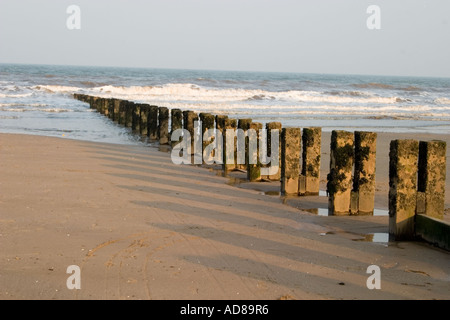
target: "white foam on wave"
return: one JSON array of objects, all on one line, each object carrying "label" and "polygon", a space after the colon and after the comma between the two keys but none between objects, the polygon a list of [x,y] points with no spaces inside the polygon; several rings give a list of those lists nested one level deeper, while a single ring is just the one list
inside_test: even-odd
[{"label": "white foam on wave", "polygon": [[4,94],[0,93],[0,98],[19,98],[28,97],[32,95],[34,93],[30,92],[32,93],[15,94]]},{"label": "white foam on wave", "polygon": [[304,91],[294,90],[277,92],[258,89],[227,89],[208,88],[188,83],[173,83],[160,86],[132,86],[128,87],[120,86],[113,86],[109,85],[90,89],[93,93],[100,94],[104,97],[113,97],[132,100],[139,100],[155,102],[171,102],[175,101],[220,102],[247,101],[276,100],[294,103],[304,103],[308,102],[321,103],[339,103],[344,104],[363,103],[393,104],[401,102],[398,97],[383,97],[372,95],[365,93],[360,96],[356,95],[347,96],[341,95],[328,94],[316,91]]},{"label": "white foam on wave", "polygon": [[42,107],[46,107],[49,105],[47,104],[33,103],[29,104],[21,103],[0,103],[0,107],[15,107],[19,106],[30,107],[37,107],[35,108]]},{"label": "white foam on wave", "polygon": [[31,87],[31,89],[39,91],[42,91],[50,93],[72,93],[77,92],[82,90],[82,88],[71,86],[50,85],[49,85],[39,85]]},{"label": "white foam on wave", "polygon": [[438,98],[433,101],[437,104],[441,104],[450,105],[450,98],[440,97],[442,98]]},{"label": "white foam on wave", "polygon": [[1,107],[2,112],[3,111],[12,112],[30,112],[37,111],[47,113],[58,113],[73,112],[75,111],[70,109],[56,108],[48,108],[28,107],[20,108],[16,107]]},{"label": "white foam on wave", "polygon": [[310,105],[306,106],[294,105],[248,106],[248,104],[238,103],[193,103],[171,102],[163,105],[171,109],[177,108],[184,110],[192,110],[196,112],[210,112],[218,114],[232,114],[240,116],[257,115],[263,115],[271,117],[275,119],[279,117],[300,116],[340,117],[348,115],[354,117],[354,116],[372,118],[376,117],[387,118],[410,119],[417,119],[422,117],[427,120],[446,121],[450,120],[450,108],[434,108],[426,105],[404,106],[397,106],[393,105],[380,107],[376,106],[358,105],[354,106],[338,105]]}]

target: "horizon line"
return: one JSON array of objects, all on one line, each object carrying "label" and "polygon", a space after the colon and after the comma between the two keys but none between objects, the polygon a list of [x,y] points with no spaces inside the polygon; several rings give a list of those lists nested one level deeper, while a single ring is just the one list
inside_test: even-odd
[{"label": "horizon line", "polygon": [[117,66],[108,65],[66,64],[54,63],[56,64],[40,63],[9,62],[0,62],[0,65],[9,65],[42,66],[76,67],[87,68],[96,68],[139,69],[143,70],[147,69],[160,70],[172,70],[195,71],[215,72],[260,73],[278,74],[319,75],[327,75],[350,76],[384,77],[413,78],[425,78],[446,79],[450,79],[450,76],[414,75],[397,75],[381,74],[359,73],[335,73],[313,72],[285,71],[273,71],[251,70],[222,69],[207,69],[185,68],[163,67],[150,67],[146,66],[140,67],[133,66],[115,65]]}]

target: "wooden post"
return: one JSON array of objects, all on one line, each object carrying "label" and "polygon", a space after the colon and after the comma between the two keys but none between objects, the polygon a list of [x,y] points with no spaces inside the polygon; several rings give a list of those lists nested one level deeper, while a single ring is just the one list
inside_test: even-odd
[{"label": "wooden post", "polygon": [[418,186],[419,193],[423,193],[423,212],[417,212],[439,219],[443,219],[445,207],[445,193],[446,171],[446,142],[444,141],[433,140],[428,142],[420,141],[419,146]]},{"label": "wooden post", "polygon": [[185,110],[187,111],[183,111],[183,123],[184,129],[188,131],[191,137],[191,154],[194,154],[194,137],[195,135],[194,122],[197,121],[198,117],[197,113],[194,112],[189,110]]},{"label": "wooden post", "polygon": [[155,141],[159,139],[158,120],[158,112],[159,108],[158,107],[154,105],[150,105],[149,108],[148,123],[147,128],[148,132],[148,136],[150,140]]},{"label": "wooden post", "polygon": [[369,132],[355,131],[355,169],[353,186],[353,190],[356,194],[357,200],[357,205],[356,209],[358,214],[364,214],[373,215],[374,210],[375,188],[376,158],[376,151],[377,133]]},{"label": "wooden post", "polygon": [[259,157],[259,132],[262,128],[262,123],[252,122],[248,131],[248,137],[246,145],[246,150],[248,150],[249,158],[247,166],[247,179],[250,181],[257,181],[261,180],[261,165]]},{"label": "wooden post", "polygon": [[281,194],[293,194],[298,195],[299,182],[300,166],[301,131],[301,128],[283,128],[281,134]]},{"label": "wooden post", "polygon": [[226,118],[224,125],[224,129],[222,133],[223,139],[223,163],[222,168],[225,173],[234,170],[236,167],[236,144],[237,140],[236,137],[237,119],[232,119]]},{"label": "wooden post", "polygon": [[183,127],[183,115],[181,110],[179,109],[171,109],[171,135],[170,133],[171,139],[171,146],[173,147],[179,143],[180,141],[181,140],[176,141],[172,141],[172,136],[173,132],[179,129],[182,129]]},{"label": "wooden post", "polygon": [[345,131],[332,131],[330,150],[330,172],[327,177],[327,191],[329,196],[328,201],[328,205],[329,215],[346,215],[350,214],[351,193],[352,187],[352,174],[354,154],[354,137],[352,133]]},{"label": "wooden post", "polygon": [[159,141],[160,145],[170,144],[169,143],[169,111],[167,107],[159,107],[159,111],[158,109],[159,115],[158,119],[159,121],[158,125],[159,137]]},{"label": "wooden post", "polygon": [[304,194],[309,195],[318,195],[320,190],[320,176],[321,154],[321,128],[316,127],[312,128],[304,128],[302,138],[302,175],[304,178],[305,187],[304,185]]},{"label": "wooden post", "polygon": [[413,238],[415,226],[414,218],[416,210],[417,172],[419,145],[418,141],[414,140],[394,140],[390,142],[389,183],[389,234],[396,240],[409,240]]}]

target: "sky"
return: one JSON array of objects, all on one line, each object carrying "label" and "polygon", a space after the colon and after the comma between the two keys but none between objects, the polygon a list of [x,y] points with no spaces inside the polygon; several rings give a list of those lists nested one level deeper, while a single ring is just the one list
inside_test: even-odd
[{"label": "sky", "polygon": [[[0,0],[0,63],[79,65],[215,70],[263,71],[312,73],[450,77],[450,1],[446,0],[307,0],[79,0]],[[74,16],[66,10],[71,4],[80,7],[79,29],[69,29],[66,22]],[[379,29],[369,29],[367,20],[380,22]],[[366,11],[371,4],[379,7],[379,15]]]}]

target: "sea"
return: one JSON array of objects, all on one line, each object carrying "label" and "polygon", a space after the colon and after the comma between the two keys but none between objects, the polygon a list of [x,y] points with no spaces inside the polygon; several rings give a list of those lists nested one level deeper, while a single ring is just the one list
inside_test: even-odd
[{"label": "sea", "polygon": [[79,140],[126,144],[141,144],[146,142],[131,133],[129,129],[118,125],[91,109],[88,105],[73,98],[74,92],[103,97],[111,97],[172,108],[217,114],[225,114],[232,118],[249,118],[262,123],[277,121],[286,127],[321,127],[324,132],[335,130],[416,133],[450,134],[450,78],[412,77],[256,72],[104,67],[40,65],[0,64],[0,132],[53,136]]}]

